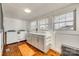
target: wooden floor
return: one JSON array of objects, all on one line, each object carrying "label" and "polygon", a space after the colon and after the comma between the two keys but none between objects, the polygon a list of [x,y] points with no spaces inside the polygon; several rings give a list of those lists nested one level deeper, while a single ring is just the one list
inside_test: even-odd
[{"label": "wooden floor", "polygon": [[[47,53],[45,53],[39,50],[26,42],[19,42],[19,43],[8,45],[4,48],[7,50],[3,53],[3,56],[59,56],[60,54],[50,49]],[[26,47],[26,48],[25,49],[25,47]]]}]

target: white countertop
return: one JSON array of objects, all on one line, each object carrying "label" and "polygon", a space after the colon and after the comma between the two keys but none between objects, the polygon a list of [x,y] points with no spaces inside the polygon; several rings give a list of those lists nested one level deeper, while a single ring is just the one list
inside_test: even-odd
[{"label": "white countertop", "polygon": [[79,31],[57,31],[53,32],[47,31],[49,32],[30,32],[31,34],[42,35],[46,35],[55,33],[58,34],[63,34],[74,35],[79,35]]},{"label": "white countertop", "polygon": [[35,32],[30,32],[31,34],[42,35],[47,35],[45,33]]}]

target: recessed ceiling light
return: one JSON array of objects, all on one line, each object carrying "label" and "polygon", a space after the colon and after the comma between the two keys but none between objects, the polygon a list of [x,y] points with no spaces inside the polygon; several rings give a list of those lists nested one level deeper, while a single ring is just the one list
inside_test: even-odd
[{"label": "recessed ceiling light", "polygon": [[23,10],[27,13],[31,13],[31,10],[28,8],[27,8]]}]

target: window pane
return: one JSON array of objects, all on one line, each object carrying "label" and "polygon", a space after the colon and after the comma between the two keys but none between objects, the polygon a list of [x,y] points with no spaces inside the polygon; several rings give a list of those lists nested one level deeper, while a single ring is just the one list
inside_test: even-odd
[{"label": "window pane", "polygon": [[73,30],[75,28],[71,27],[70,29]]},{"label": "window pane", "polygon": [[55,29],[59,29],[59,24],[57,24],[59,23],[55,24]]},{"label": "window pane", "polygon": [[45,21],[46,24],[48,24],[48,18],[46,18]]},{"label": "window pane", "polygon": [[44,24],[48,24],[48,19],[46,17],[45,19],[39,20],[39,24],[41,25]]},{"label": "window pane", "polygon": [[66,22],[66,24],[67,26],[72,25],[73,25],[73,22]]},{"label": "window pane", "polygon": [[73,30],[75,28],[73,27],[74,23],[73,25],[74,21],[73,22],[74,18],[73,16],[75,16],[73,14],[75,13],[71,12],[70,13],[62,14],[64,15],[55,16],[54,21],[54,29],[61,30],[66,30],[64,29],[69,30]]},{"label": "window pane", "polygon": [[36,29],[36,21],[32,21],[34,22],[31,22],[31,28],[30,26],[31,30],[31,31],[35,31]]},{"label": "window pane", "polygon": [[48,30],[48,25],[41,25],[40,28],[40,30]]},{"label": "window pane", "polygon": [[34,22],[31,22],[31,26],[35,26],[36,25],[36,21],[32,21]]},{"label": "window pane", "polygon": [[61,15],[60,18],[60,22],[66,21],[66,15],[64,14],[65,15]]},{"label": "window pane", "polygon": [[41,24],[45,24],[45,20],[41,20]]},{"label": "window pane", "polygon": [[56,16],[54,22],[57,23],[55,22],[60,22],[60,17],[58,16]]},{"label": "window pane", "polygon": [[45,29],[45,25],[41,25],[40,28],[41,29]]},{"label": "window pane", "polygon": [[60,23],[60,28],[64,27],[65,25],[65,23]]},{"label": "window pane", "polygon": [[66,21],[70,21],[73,20],[73,12],[69,13],[67,13],[66,16]]},{"label": "window pane", "polygon": [[39,22],[40,26],[41,24],[45,24],[45,20],[40,20]]}]

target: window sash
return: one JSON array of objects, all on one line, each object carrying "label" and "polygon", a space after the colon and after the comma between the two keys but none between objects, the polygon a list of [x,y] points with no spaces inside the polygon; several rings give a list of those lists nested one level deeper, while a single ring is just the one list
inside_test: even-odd
[{"label": "window sash", "polygon": [[54,28],[55,30],[59,29],[63,27],[72,26],[72,29],[74,29],[74,17],[73,12],[71,12],[69,13],[57,16],[54,17]]}]

